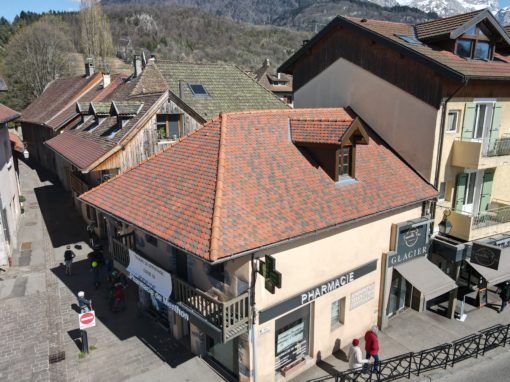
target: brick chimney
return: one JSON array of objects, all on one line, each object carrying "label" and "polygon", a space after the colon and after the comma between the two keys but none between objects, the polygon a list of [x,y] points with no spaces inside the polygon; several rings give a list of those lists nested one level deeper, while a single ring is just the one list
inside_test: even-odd
[{"label": "brick chimney", "polygon": [[140,56],[139,55],[135,55],[133,59],[134,73],[134,77],[137,77],[141,75],[143,69],[142,66],[142,61]]},{"label": "brick chimney", "polygon": [[86,78],[87,78],[91,77],[94,73],[94,66],[91,58],[88,58],[85,63],[85,74]]},{"label": "brick chimney", "polygon": [[109,85],[111,81],[111,77],[109,73],[103,73],[103,81],[102,85],[104,89],[105,88]]}]

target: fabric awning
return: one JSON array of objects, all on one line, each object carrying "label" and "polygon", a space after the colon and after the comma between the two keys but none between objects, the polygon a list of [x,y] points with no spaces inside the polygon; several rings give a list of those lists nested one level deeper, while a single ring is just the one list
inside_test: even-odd
[{"label": "fabric awning", "polygon": [[510,248],[504,248],[501,253],[498,271],[478,264],[473,264],[470,259],[466,260],[472,268],[476,270],[489,284],[494,285],[505,281],[510,280]]},{"label": "fabric awning", "polygon": [[457,288],[456,282],[447,275],[439,268],[425,257],[420,257],[411,261],[395,266],[395,269],[409,282],[424,295],[426,301],[430,300],[454,289]]}]

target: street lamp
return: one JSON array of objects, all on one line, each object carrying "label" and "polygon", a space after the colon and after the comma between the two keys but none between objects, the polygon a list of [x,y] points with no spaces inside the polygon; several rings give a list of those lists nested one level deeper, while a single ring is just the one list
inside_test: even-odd
[{"label": "street lamp", "polygon": [[439,224],[438,225],[439,232],[444,235],[448,235],[450,233],[453,226],[451,222],[448,220],[448,216],[452,213],[450,209],[446,209],[443,213],[443,218]]}]

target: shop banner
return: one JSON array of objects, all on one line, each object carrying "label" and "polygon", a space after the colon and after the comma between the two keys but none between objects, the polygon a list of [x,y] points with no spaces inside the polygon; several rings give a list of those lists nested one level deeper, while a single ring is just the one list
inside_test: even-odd
[{"label": "shop banner", "polygon": [[470,257],[471,263],[476,264],[496,270],[498,270],[500,261],[501,253],[502,249],[496,246],[478,242],[473,242],[472,248],[471,259]]},{"label": "shop banner", "polygon": [[170,298],[172,291],[172,282],[170,273],[167,272],[142,257],[131,250],[129,250],[129,263],[127,270],[135,282],[140,283],[140,282],[158,294],[166,301]]}]

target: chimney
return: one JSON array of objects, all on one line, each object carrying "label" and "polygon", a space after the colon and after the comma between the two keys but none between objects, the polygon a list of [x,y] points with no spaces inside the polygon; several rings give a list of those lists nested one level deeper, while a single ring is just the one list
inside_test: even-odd
[{"label": "chimney", "polygon": [[133,59],[134,73],[134,77],[139,77],[142,72],[142,61],[140,56],[139,55],[135,55]]},{"label": "chimney", "polygon": [[88,58],[85,63],[85,74],[87,78],[91,77],[94,73],[94,67],[91,58]]},{"label": "chimney", "polygon": [[182,99],[183,97],[183,81],[181,80],[179,80],[179,98]]},{"label": "chimney", "polygon": [[156,56],[155,54],[151,54],[151,55],[148,61],[150,63],[154,63],[156,60]]},{"label": "chimney", "polygon": [[268,58],[266,58],[264,62],[264,67],[270,67],[270,59]]},{"label": "chimney", "polygon": [[111,77],[110,74],[104,73],[103,74],[103,85],[102,83],[103,88],[105,88],[109,85],[111,81]]}]

